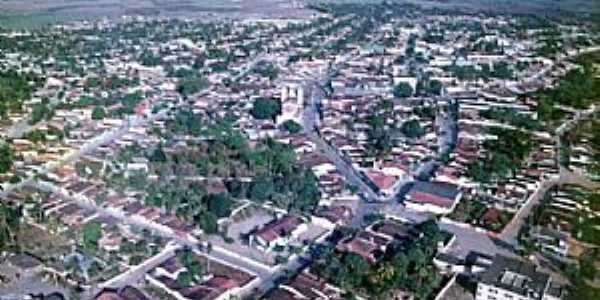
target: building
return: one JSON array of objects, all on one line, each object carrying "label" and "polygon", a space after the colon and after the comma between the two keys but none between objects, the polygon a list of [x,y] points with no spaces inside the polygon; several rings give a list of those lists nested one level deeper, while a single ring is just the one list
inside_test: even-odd
[{"label": "building", "polygon": [[437,214],[447,214],[453,211],[453,210],[460,200],[462,194],[456,185],[440,182],[432,182],[416,181],[410,188],[405,198],[406,207],[412,209],[419,211]]},{"label": "building", "polygon": [[562,288],[556,286],[549,275],[537,271],[535,266],[529,263],[520,260],[498,255],[497,255],[488,269],[482,273],[477,287],[476,300],[552,300],[561,298]]},{"label": "building", "polygon": [[93,298],[96,300],[145,300],[150,299],[146,295],[136,288],[129,286],[124,287],[119,289],[104,289],[98,294]]},{"label": "building", "polygon": [[569,235],[565,233],[545,227],[536,227],[531,230],[531,236],[536,245],[540,248],[542,252],[551,255],[558,258],[566,258],[568,254],[569,250]]},{"label": "building", "polygon": [[288,243],[296,238],[307,229],[307,225],[303,223],[299,217],[291,216],[285,216],[283,217],[272,221],[267,224],[250,235],[250,244],[261,250],[266,252],[270,251],[277,246],[287,246]]}]

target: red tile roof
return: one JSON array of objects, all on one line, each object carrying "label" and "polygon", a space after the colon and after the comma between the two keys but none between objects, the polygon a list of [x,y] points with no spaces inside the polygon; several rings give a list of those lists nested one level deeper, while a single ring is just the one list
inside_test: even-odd
[{"label": "red tile roof", "polygon": [[454,201],[447,198],[439,197],[431,194],[415,191],[411,191],[409,194],[410,197],[412,202],[427,204],[431,204],[442,207],[448,208],[452,207]]},{"label": "red tile roof", "polygon": [[288,235],[301,224],[301,220],[297,217],[291,216],[286,216],[280,219],[272,221],[259,230],[255,234],[265,241],[271,242],[282,236]]},{"label": "red tile roof", "polygon": [[396,182],[397,178],[394,176],[389,176],[377,171],[368,171],[367,175],[379,189],[384,190],[386,190],[392,187]]}]

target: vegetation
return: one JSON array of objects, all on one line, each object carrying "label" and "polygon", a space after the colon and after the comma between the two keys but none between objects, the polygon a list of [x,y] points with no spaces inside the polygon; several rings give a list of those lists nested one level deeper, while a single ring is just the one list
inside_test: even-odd
[{"label": "vegetation", "polygon": [[204,272],[203,268],[199,261],[195,259],[192,250],[187,248],[177,253],[177,259],[180,264],[185,267],[185,271],[178,274],[177,281],[178,283],[186,287],[192,286],[194,284],[199,282]]},{"label": "vegetation", "polygon": [[486,151],[486,157],[481,161],[477,161],[468,166],[468,174],[473,180],[483,183],[495,182],[503,180],[513,176],[520,167],[525,159],[533,149],[535,143],[531,138],[531,134],[523,131],[497,128],[492,128],[489,133],[498,137],[493,140],[488,140],[483,144]]},{"label": "vegetation", "polygon": [[252,116],[256,119],[263,120],[275,120],[277,116],[281,114],[281,104],[279,100],[275,99],[260,97],[254,100],[253,106],[250,112]]},{"label": "vegetation", "polygon": [[413,293],[416,299],[429,299],[442,282],[442,278],[431,262],[436,253],[438,242],[443,240],[444,236],[434,221],[428,221],[417,226],[423,235],[406,248],[396,247],[388,247],[388,250],[376,264],[370,265],[360,255],[349,253],[337,253],[327,248],[313,266],[312,271],[319,276],[327,279],[346,290],[356,294],[366,296],[371,299],[390,299],[393,291],[399,288]]},{"label": "vegetation", "polygon": [[185,97],[189,97],[189,96],[197,93],[206,88],[208,84],[205,79],[197,75],[192,75],[192,76],[181,78],[177,86],[177,91]]},{"label": "vegetation", "polygon": [[106,113],[103,107],[99,106],[96,106],[92,111],[92,113],[91,118],[94,120],[101,120],[105,118],[106,114]]},{"label": "vegetation", "polygon": [[442,90],[443,86],[441,82],[437,80],[427,80],[423,81],[419,81],[419,83],[417,87],[417,90],[421,93],[428,95],[441,95]]},{"label": "vegetation", "polygon": [[564,115],[554,106],[559,105],[571,107],[579,109],[585,109],[600,99],[600,78],[597,77],[596,69],[593,64],[598,62],[598,58],[592,55],[580,56],[577,62],[583,67],[580,69],[575,69],[568,72],[560,81],[556,87],[542,90],[534,94],[538,102],[537,112],[540,120],[545,121],[552,121],[560,119]]},{"label": "vegetation", "polygon": [[[217,219],[229,216],[237,198],[249,199],[260,203],[269,202],[284,209],[301,213],[311,212],[318,202],[320,196],[315,175],[309,170],[297,164],[295,153],[291,147],[272,140],[266,140],[251,148],[243,134],[232,128],[230,123],[222,121],[216,124],[207,124],[200,117],[182,109],[173,121],[167,124],[167,129],[173,134],[184,134],[203,138],[194,142],[190,142],[187,148],[168,152],[162,149],[168,146],[161,145],[146,152],[146,156],[151,163],[152,172],[159,177],[157,181],[150,181],[147,174],[139,172],[132,173],[126,178],[121,174],[106,173],[106,180],[121,189],[131,188],[146,191],[145,203],[162,209],[166,212],[174,213],[184,220],[195,223],[207,234],[218,232]],[[128,162],[137,153],[144,152],[138,147],[128,147],[121,152],[118,159],[122,162]],[[225,185],[227,191],[219,192],[209,192],[206,186],[212,184]],[[212,179],[205,182],[185,180],[198,176]]]},{"label": "vegetation", "polygon": [[[566,133],[561,138],[561,142],[560,157],[562,165],[568,167],[576,165],[585,169],[590,177],[594,179],[600,178],[600,121],[597,115],[587,120],[578,123],[573,129]],[[586,149],[584,155],[589,155],[590,160],[583,164],[575,162],[571,162],[570,159],[574,152],[572,148],[577,146],[584,146]]]},{"label": "vegetation", "polygon": [[53,109],[49,107],[50,106],[45,103],[40,103],[33,106],[32,109],[30,119],[28,123],[32,125],[37,123],[44,119],[49,120],[53,117],[54,113]]},{"label": "vegetation", "polygon": [[401,127],[401,132],[406,136],[410,138],[419,138],[423,136],[425,132],[425,131],[421,126],[419,121],[415,119],[414,119],[403,123]]},{"label": "vegetation", "polygon": [[[0,71],[0,120],[4,118],[9,111],[16,111],[21,110],[21,108],[23,101],[30,98],[38,80],[37,78],[30,74],[21,74],[14,71],[8,71],[4,72]],[[32,85],[29,83],[31,82],[35,83]]]},{"label": "vegetation", "polygon": [[491,69],[489,65],[485,64],[474,66],[465,66],[453,65],[445,68],[446,70],[452,73],[456,77],[461,80],[466,80],[475,81],[481,79],[487,81],[493,78],[505,79],[509,79],[513,77],[513,71],[511,67],[508,63],[504,62],[498,62],[492,66]]},{"label": "vegetation", "polygon": [[410,97],[414,93],[413,89],[410,84],[402,82],[401,82],[394,87],[393,92],[394,97],[401,98],[405,98]]},{"label": "vegetation", "polygon": [[6,173],[7,172],[11,169],[14,157],[14,155],[9,143],[8,143],[4,141],[0,140],[0,174]]},{"label": "vegetation", "polygon": [[567,295],[567,300],[590,299],[596,299],[600,298],[600,288],[590,283],[596,281],[600,271],[597,268],[597,262],[600,261],[600,251],[596,248],[587,250],[579,259],[578,263],[563,266],[564,272],[570,280],[572,284]]},{"label": "vegetation", "polygon": [[396,128],[392,127],[396,125],[392,125],[386,124],[387,120],[393,118],[393,107],[391,101],[385,100],[380,102],[378,106],[371,115],[367,118],[366,122],[369,126],[367,133],[369,139],[368,150],[372,156],[381,157],[390,152],[393,146],[392,135]]},{"label": "vegetation", "polygon": [[16,245],[16,233],[19,227],[21,220],[22,213],[20,209],[9,205],[3,202],[0,202],[0,251],[7,250],[8,247]]},{"label": "vegetation", "polygon": [[268,80],[276,80],[279,74],[279,70],[276,66],[271,63],[265,63],[257,66],[253,71],[262,77],[266,77],[270,79]]},{"label": "vegetation", "polygon": [[282,123],[282,125],[283,129],[292,134],[294,134],[298,133],[302,130],[302,126],[293,120],[288,120]]},{"label": "vegetation", "polygon": [[83,226],[82,233],[82,245],[84,249],[94,251],[98,250],[98,242],[102,236],[101,224],[97,222],[88,222]]},{"label": "vegetation", "polygon": [[487,119],[497,120],[501,123],[503,123],[514,126],[521,129],[532,130],[538,130],[541,128],[541,124],[529,116],[525,114],[518,113],[515,109],[505,108],[491,108],[487,110],[480,112],[480,116]]}]

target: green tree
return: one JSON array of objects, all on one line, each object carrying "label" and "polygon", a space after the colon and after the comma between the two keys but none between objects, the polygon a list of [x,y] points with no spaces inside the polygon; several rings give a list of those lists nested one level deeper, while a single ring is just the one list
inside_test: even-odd
[{"label": "green tree", "polygon": [[188,271],[183,271],[179,273],[177,277],[177,283],[185,287],[187,287],[191,286],[194,280],[192,273]]},{"label": "green tree", "polygon": [[513,72],[508,63],[504,62],[501,62],[494,64],[494,68],[492,74],[493,77],[496,77],[502,79],[509,79],[513,77]]},{"label": "green tree", "polygon": [[403,82],[401,82],[394,87],[393,91],[393,95],[398,98],[405,98],[409,97],[414,93],[413,89],[410,84]]},{"label": "green tree", "polygon": [[91,116],[93,120],[100,120],[104,119],[106,114],[104,108],[100,106],[96,106],[93,110]]},{"label": "green tree", "polygon": [[233,202],[227,194],[221,193],[219,194],[212,194],[207,197],[207,202],[209,211],[219,218],[229,217],[233,203]]},{"label": "green tree", "polygon": [[253,106],[250,112],[255,119],[264,120],[270,119],[271,120],[275,120],[278,115],[281,114],[281,105],[280,101],[276,99],[259,97],[254,101]]},{"label": "green tree", "polygon": [[98,246],[98,242],[102,236],[102,231],[100,222],[89,222],[84,225],[82,232],[82,242],[84,249],[91,250],[96,250]]},{"label": "green tree", "polygon": [[52,115],[52,111],[48,107],[48,106],[42,103],[38,103],[40,104],[37,104],[32,107],[32,111],[30,117],[29,124],[33,125],[39,122],[45,118],[49,120]]},{"label": "green tree", "polygon": [[274,188],[273,181],[269,178],[257,178],[252,184],[250,190],[250,198],[261,203],[269,199],[275,191],[275,186]]},{"label": "green tree", "polygon": [[167,161],[167,157],[161,145],[160,145],[154,149],[148,158],[151,162],[154,162],[163,163]]},{"label": "green tree", "polygon": [[177,87],[177,91],[186,98],[191,95],[195,94],[206,88],[208,84],[206,80],[198,75],[194,76],[191,76],[180,79]]},{"label": "green tree", "polygon": [[21,220],[21,208],[11,206],[0,201],[0,250],[4,250],[9,246],[15,244],[16,240],[16,232],[20,224]]},{"label": "green tree", "polygon": [[404,135],[410,138],[419,138],[423,136],[425,132],[423,128],[421,126],[418,120],[413,119],[402,124],[401,130]]},{"label": "green tree", "polygon": [[443,87],[442,83],[438,80],[430,80],[432,81],[428,81],[426,87],[425,85],[425,90],[427,94],[440,95]]},{"label": "green tree", "polygon": [[6,142],[0,139],[0,174],[8,172],[11,168],[13,162],[14,156],[13,152],[10,146],[11,145]]},{"label": "green tree", "polygon": [[302,130],[302,126],[293,120],[288,120],[282,123],[283,130],[284,129],[291,134],[295,134],[298,133]]},{"label": "green tree", "polygon": [[218,232],[218,228],[217,217],[211,212],[203,212],[199,217],[199,221],[198,219],[199,226],[202,231],[207,234],[214,234]]}]

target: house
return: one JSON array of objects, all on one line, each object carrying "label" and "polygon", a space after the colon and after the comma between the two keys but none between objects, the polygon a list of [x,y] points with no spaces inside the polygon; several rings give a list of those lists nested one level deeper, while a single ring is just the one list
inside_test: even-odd
[{"label": "house", "polygon": [[276,289],[268,293],[266,299],[271,300],[313,299],[332,300],[342,299],[343,291],[329,284],[322,279],[320,279],[314,275],[307,272],[302,272],[288,282],[281,285]]},{"label": "house", "polygon": [[382,172],[371,170],[366,173],[366,175],[368,178],[376,188],[377,192],[387,198],[393,196],[395,189],[400,182],[397,177],[393,176],[387,175]]},{"label": "house", "polygon": [[42,270],[43,266],[42,261],[38,258],[32,255],[25,253],[18,253],[10,256],[7,260],[8,265],[11,267],[23,277],[31,276],[37,273]]},{"label": "house", "polygon": [[552,255],[558,258],[566,258],[568,254],[569,250],[569,235],[565,233],[545,227],[534,227],[531,231],[531,235],[536,245],[540,247],[542,252],[547,254]]},{"label": "house", "polygon": [[437,214],[446,214],[452,212],[462,196],[461,192],[456,185],[440,182],[430,182],[418,181],[413,184],[405,197],[405,201],[406,207],[419,211],[427,212]]},{"label": "house", "polygon": [[549,275],[537,271],[535,266],[529,263],[520,260],[499,255],[496,255],[491,265],[481,276],[479,280],[475,300],[549,300],[560,299],[562,293],[562,289],[556,286]]},{"label": "house", "polygon": [[292,240],[296,238],[307,229],[307,225],[303,223],[299,217],[288,215],[270,222],[261,228],[253,232],[250,236],[250,244],[265,252],[271,251],[275,246],[285,246]]},{"label": "house", "polygon": [[126,286],[119,289],[104,289],[92,299],[97,300],[145,300],[150,299],[144,295],[141,291],[133,287],[129,286]]},{"label": "house", "polygon": [[336,206],[324,207],[320,208],[312,218],[312,222],[317,225],[323,227],[327,229],[332,230],[336,227],[344,224],[350,220],[353,216],[352,210],[347,206],[340,205],[342,206]]},{"label": "house", "polygon": [[202,269],[207,271],[198,282],[186,286],[181,284],[177,281],[178,275],[185,271],[185,266],[180,263],[177,257],[171,257],[146,275],[146,280],[151,284],[164,291],[175,298],[183,300],[190,299],[206,300],[231,299],[237,298],[240,294],[244,293],[257,282],[258,278],[252,274],[235,266],[226,263],[216,259],[210,259],[202,255],[198,255],[193,258],[203,265]]}]

